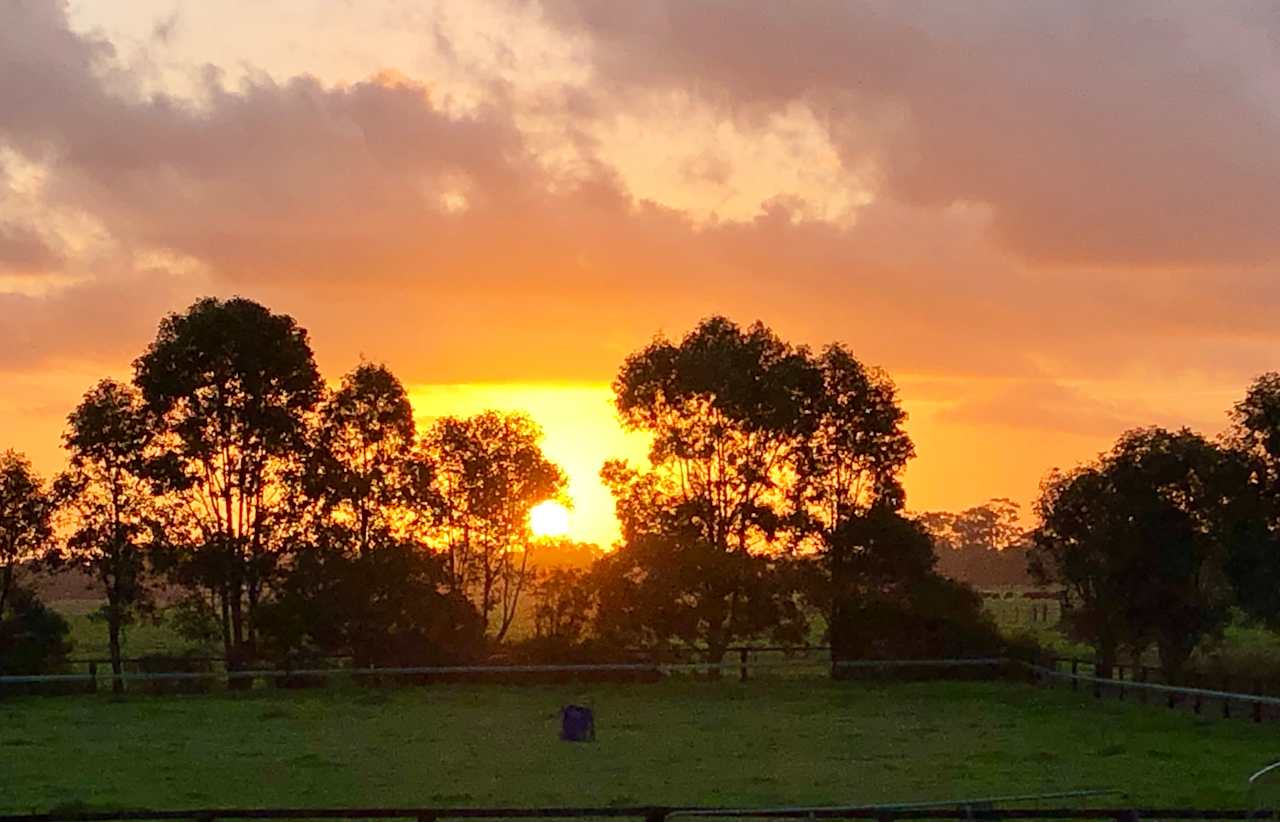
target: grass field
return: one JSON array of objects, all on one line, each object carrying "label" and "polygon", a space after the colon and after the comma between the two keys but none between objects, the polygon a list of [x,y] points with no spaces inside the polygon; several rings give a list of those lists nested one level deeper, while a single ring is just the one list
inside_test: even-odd
[{"label": "grass field", "polygon": [[[59,600],[52,605],[67,621],[70,629],[70,637],[73,658],[108,658],[109,649],[106,623],[94,615],[102,606],[102,602],[95,600]],[[122,644],[125,657],[138,657],[156,653],[176,653],[189,650],[211,653],[220,652],[221,648],[198,648],[180,636],[161,612],[158,619],[145,618],[126,628]]]},{"label": "grass field", "polygon": [[[1124,789],[1128,798],[1107,800],[1144,805],[1246,805],[1255,800],[1244,790],[1247,774],[1280,756],[1280,728],[1241,721],[1213,720],[1012,683],[841,683],[817,679],[749,683],[673,681],[647,686],[444,686],[395,690],[261,691],[238,695],[24,698],[0,702],[0,809],[12,812],[75,806],[99,808],[322,805],[730,804],[837,803],[960,798],[1100,787]],[[563,743],[556,738],[558,707],[576,699],[595,705],[600,739],[592,744]]]}]

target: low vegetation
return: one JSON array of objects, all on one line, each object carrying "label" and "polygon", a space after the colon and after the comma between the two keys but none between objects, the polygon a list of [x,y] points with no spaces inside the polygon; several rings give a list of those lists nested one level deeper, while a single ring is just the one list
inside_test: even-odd
[{"label": "low vegetation", "polygon": [[[0,811],[19,812],[70,806],[96,809],[225,806],[730,804],[734,805],[807,804],[939,800],[1092,788],[1116,788],[1126,795],[1096,801],[1100,804],[1250,806],[1246,776],[1275,758],[1274,727],[1241,721],[1199,720],[1189,714],[1008,683],[977,682],[873,684],[803,679],[713,683],[676,680],[648,686],[442,686],[388,690],[267,691],[183,697],[67,697],[0,701]],[[575,700],[595,707],[599,741],[580,745],[557,740],[557,709]]]}]

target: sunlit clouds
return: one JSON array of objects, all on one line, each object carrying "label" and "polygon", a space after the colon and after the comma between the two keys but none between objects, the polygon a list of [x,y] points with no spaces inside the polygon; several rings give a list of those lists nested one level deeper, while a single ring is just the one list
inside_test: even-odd
[{"label": "sunlit clouds", "polygon": [[491,408],[528,411],[546,432],[546,450],[570,475],[570,536],[609,544],[617,528],[597,471],[606,457],[645,458],[645,445],[617,428],[607,388],[623,358],[659,332],[677,336],[711,313],[764,322],[797,343],[841,342],[897,379],[919,455],[906,473],[909,508],[962,508],[996,495],[1027,501],[1048,468],[1089,458],[1128,426],[1155,421],[1216,431],[1252,376],[1279,365],[1280,238],[1270,225],[1280,209],[1280,14],[1273,3],[984,4],[978,7],[836,0],[795,5],[709,0],[631,4],[587,0],[328,3],[14,0],[0,11],[0,431],[48,473],[59,464],[58,433],[80,393],[102,374],[125,375],[161,316],[205,294],[241,294],[293,315],[310,331],[325,378],[335,380],[362,357],[386,363],[408,384],[419,419]]}]

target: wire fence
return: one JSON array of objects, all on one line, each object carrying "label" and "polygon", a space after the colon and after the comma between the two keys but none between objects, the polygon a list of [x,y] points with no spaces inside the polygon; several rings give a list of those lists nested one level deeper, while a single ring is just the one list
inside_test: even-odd
[{"label": "wire fence", "polygon": [[[229,687],[251,687],[258,683],[286,687],[318,687],[345,681],[366,684],[416,680],[422,682],[477,681],[530,682],[567,677],[630,682],[656,681],[674,675],[746,679],[766,675],[790,677],[829,673],[832,662],[829,646],[734,646],[720,659],[710,660],[699,649],[623,650],[622,656],[635,661],[582,663],[524,664],[498,660],[483,664],[382,667],[356,667],[350,657],[319,657],[320,665],[233,668],[221,657],[159,657],[124,659],[121,674],[113,674],[106,659],[84,658],[71,661],[76,670],[53,674],[0,675],[0,693],[18,686],[57,686],[51,692],[92,692],[116,682],[131,684],[186,686],[190,689],[222,683]],[[155,669],[167,662],[173,669]]]},{"label": "wire fence", "polygon": [[[1038,663],[1020,663],[1035,674],[1051,681],[1068,683],[1072,690],[1088,690],[1097,698],[1133,699],[1148,704],[1154,697],[1171,709],[1185,709],[1199,715],[1214,707],[1226,718],[1239,715],[1251,717],[1256,723],[1280,716],[1280,697],[1275,696],[1275,684],[1259,679],[1252,681],[1253,689],[1246,691],[1232,689],[1232,684],[1250,682],[1246,678],[1225,676],[1220,679],[1222,687],[1216,688],[1195,684],[1180,684],[1152,681],[1153,669],[1138,665],[1113,666],[1111,676],[1102,676],[1096,663],[1070,658],[1055,658]],[[1207,677],[1193,674],[1194,682],[1205,682]]]},{"label": "wire fence", "polygon": [[252,688],[256,686],[288,688],[325,687],[344,682],[359,685],[374,685],[494,682],[508,684],[578,681],[648,683],[679,676],[747,680],[767,676],[831,676],[839,679],[909,675],[939,678],[1020,678],[1050,685],[1066,683],[1072,690],[1090,692],[1097,698],[1131,699],[1143,702],[1162,701],[1170,708],[1190,709],[1199,715],[1212,706],[1225,717],[1250,717],[1256,722],[1280,717],[1280,695],[1098,676],[1098,671],[1078,660],[1048,659],[1035,662],[1004,657],[883,660],[832,660],[829,647],[739,647],[715,661],[613,662],[582,664],[489,664],[458,666],[260,668],[241,670],[149,671],[126,670],[117,677],[96,667],[81,673],[0,676],[0,695],[28,693],[85,693],[111,687],[113,680],[154,693]]}]

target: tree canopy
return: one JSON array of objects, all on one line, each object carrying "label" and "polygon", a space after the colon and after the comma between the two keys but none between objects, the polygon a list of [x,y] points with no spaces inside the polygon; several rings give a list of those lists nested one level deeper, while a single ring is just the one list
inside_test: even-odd
[{"label": "tree canopy", "polygon": [[107,624],[114,690],[122,691],[121,634],[150,603],[151,589],[146,565],[148,554],[164,542],[164,520],[151,479],[156,437],[136,391],[131,386],[105,379],[89,390],[69,418],[64,444],[69,453],[69,468],[55,480],[55,494],[68,518],[69,534],[62,545],[51,552],[51,559],[59,565],[79,568],[92,578],[106,602],[101,611]]},{"label": "tree canopy", "polygon": [[277,314],[250,300],[205,298],[162,321],[155,340],[135,363],[135,382],[175,470],[161,475],[185,504],[193,561],[184,563],[191,579],[206,588],[217,605],[226,656],[230,660],[253,656],[256,639],[255,616],[276,561],[275,518],[282,505],[283,475],[290,463],[306,452],[306,420],[321,399],[323,386],[306,333],[290,316]]},{"label": "tree canopy", "polygon": [[1222,630],[1232,595],[1225,573],[1231,535],[1240,512],[1236,505],[1246,487],[1243,465],[1236,455],[1185,429],[1173,432],[1153,427],[1128,432],[1099,460],[1069,473],[1050,475],[1036,508],[1042,524],[1035,530],[1032,569],[1038,579],[1063,585],[1068,620],[1079,636],[1097,643],[1105,668],[1113,664],[1121,646],[1137,650],[1155,642],[1168,677],[1178,677],[1198,640]]},{"label": "tree canopy", "polygon": [[40,561],[49,547],[53,534],[52,518],[54,503],[27,459],[16,451],[8,450],[0,453],[0,620],[4,617],[18,583],[17,576],[22,564]]}]

